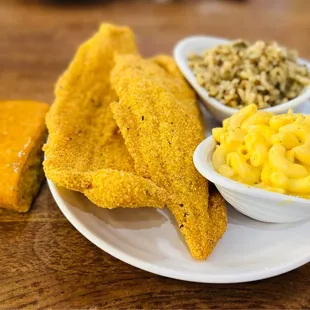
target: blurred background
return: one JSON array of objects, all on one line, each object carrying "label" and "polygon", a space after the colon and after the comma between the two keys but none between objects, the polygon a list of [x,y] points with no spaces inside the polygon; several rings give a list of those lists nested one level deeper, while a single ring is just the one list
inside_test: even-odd
[{"label": "blurred background", "polygon": [[243,38],[253,41],[258,39],[267,40],[275,40],[288,47],[297,49],[302,57],[310,58],[310,45],[309,41],[310,25],[309,13],[310,9],[310,0],[189,0],[185,1],[177,0],[142,0],[138,1],[130,0],[71,0],[0,0],[0,67],[0,93],[2,97],[8,99],[12,98],[33,99],[51,102],[53,98],[53,86],[58,76],[66,67],[78,45],[96,31],[101,22],[108,22],[131,26],[135,33],[141,53],[145,56],[161,53],[171,53],[176,42],[186,36],[198,34],[203,34],[229,38]]}]

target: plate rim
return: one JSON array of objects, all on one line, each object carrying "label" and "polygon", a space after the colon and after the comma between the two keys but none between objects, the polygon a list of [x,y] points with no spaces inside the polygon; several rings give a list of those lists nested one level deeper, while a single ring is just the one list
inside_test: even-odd
[{"label": "plate rim", "polygon": [[119,249],[102,239],[99,239],[95,234],[88,230],[80,220],[76,218],[66,205],[61,196],[57,190],[57,187],[51,180],[47,179],[47,182],[52,195],[57,205],[63,214],[72,225],[79,232],[92,243],[105,252],[118,259],[130,265],[145,271],[168,278],[191,282],[215,284],[228,284],[252,282],[269,278],[283,274],[298,268],[310,262],[310,253],[304,257],[279,266],[257,271],[251,271],[242,275],[236,276],[229,275],[216,277],[215,275],[209,276],[205,274],[191,275],[187,273],[178,272],[164,267],[160,267],[137,258]]}]

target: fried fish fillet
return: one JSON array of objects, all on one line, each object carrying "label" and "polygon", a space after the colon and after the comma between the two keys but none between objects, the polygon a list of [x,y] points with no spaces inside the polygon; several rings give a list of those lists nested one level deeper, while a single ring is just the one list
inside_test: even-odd
[{"label": "fried fish fillet", "polygon": [[133,159],[128,152],[110,109],[110,103],[118,98],[110,84],[110,72],[114,65],[114,54],[136,53],[136,46],[134,36],[130,29],[126,27],[116,27],[105,23],[96,34],[79,48],[70,66],[57,83],[55,91],[56,99],[46,119],[49,135],[48,141],[44,148],[46,159],[44,163],[44,169],[47,177],[58,185],[83,193],[93,202],[102,207],[112,208],[121,206],[128,207],[150,206],[155,207],[163,207],[167,196],[166,191],[158,186],[152,181],[135,174]]},{"label": "fried fish fillet", "polygon": [[[193,104],[193,102],[196,102],[196,96],[192,89],[188,85],[178,68],[174,60],[170,56],[166,55],[158,55],[150,59],[156,64],[162,68],[167,74],[166,75],[167,78],[162,81],[165,86],[169,92],[173,93],[173,94],[179,101],[179,103],[183,105],[184,109],[188,109],[189,114],[193,115],[201,120],[201,125],[202,131],[204,126],[202,120],[199,108],[196,104]],[[156,72],[158,69],[156,67]],[[199,134],[203,134],[203,132]]]},{"label": "fried fish fillet", "polygon": [[193,164],[192,157],[194,150],[204,137],[204,130],[194,95],[184,80],[175,69],[173,60],[167,57],[148,60],[144,60],[138,55],[117,55],[116,63],[111,76],[112,84],[120,100],[111,104],[112,112],[125,140],[126,145],[130,154],[134,160],[135,171],[142,177],[152,180],[156,185],[166,190],[169,196],[168,208],[172,211],[193,257],[197,259],[205,259],[212,251],[226,229],[226,212],[224,203],[217,194],[210,196],[210,206],[208,206],[209,194],[206,180],[198,173]]}]

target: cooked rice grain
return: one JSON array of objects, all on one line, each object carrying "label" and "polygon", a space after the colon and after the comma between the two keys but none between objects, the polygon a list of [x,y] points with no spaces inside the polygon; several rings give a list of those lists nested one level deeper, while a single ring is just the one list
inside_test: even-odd
[{"label": "cooked rice grain", "polygon": [[262,41],[258,41],[251,45],[247,42],[242,40],[238,40],[226,45],[220,45],[206,51],[201,55],[193,54],[188,55],[188,65],[194,72],[197,82],[208,91],[209,95],[215,98],[226,105],[238,109],[253,103],[257,105],[260,109],[274,106],[288,101],[298,96],[302,91],[304,87],[310,84],[310,74],[307,66],[298,64],[297,59],[298,56],[296,51],[286,49],[280,46],[275,42],[267,43]]}]

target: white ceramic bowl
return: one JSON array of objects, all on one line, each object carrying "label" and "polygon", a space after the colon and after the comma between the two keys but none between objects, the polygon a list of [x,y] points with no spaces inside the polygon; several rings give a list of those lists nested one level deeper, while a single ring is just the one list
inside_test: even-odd
[{"label": "white ceramic bowl", "polygon": [[[193,52],[198,54],[202,54],[206,50],[221,44],[226,44],[230,42],[229,40],[214,37],[204,36],[194,36],[186,38],[178,43],[177,44],[174,49],[174,57],[179,68],[187,80],[196,91],[201,99],[205,104],[208,109],[217,120],[220,121],[233,115],[238,110],[227,106],[215,99],[209,96],[207,91],[197,83],[196,79],[192,71],[187,64],[187,57],[189,53]],[[310,87],[306,87],[300,95],[294,99],[289,101],[286,103],[273,107],[264,110],[277,114],[286,113],[288,109],[293,109],[310,98]],[[299,59],[299,63],[307,65],[310,70],[310,63],[300,58]]]},{"label": "white ceramic bowl", "polygon": [[215,171],[212,164],[212,155],[217,144],[211,135],[197,147],[194,153],[194,163],[196,168],[205,178],[214,183],[226,201],[239,211],[244,214],[259,221],[277,223],[284,223],[295,222],[309,218],[310,218],[310,200],[292,196],[276,193],[261,189],[256,188],[239,183],[222,176]]}]

